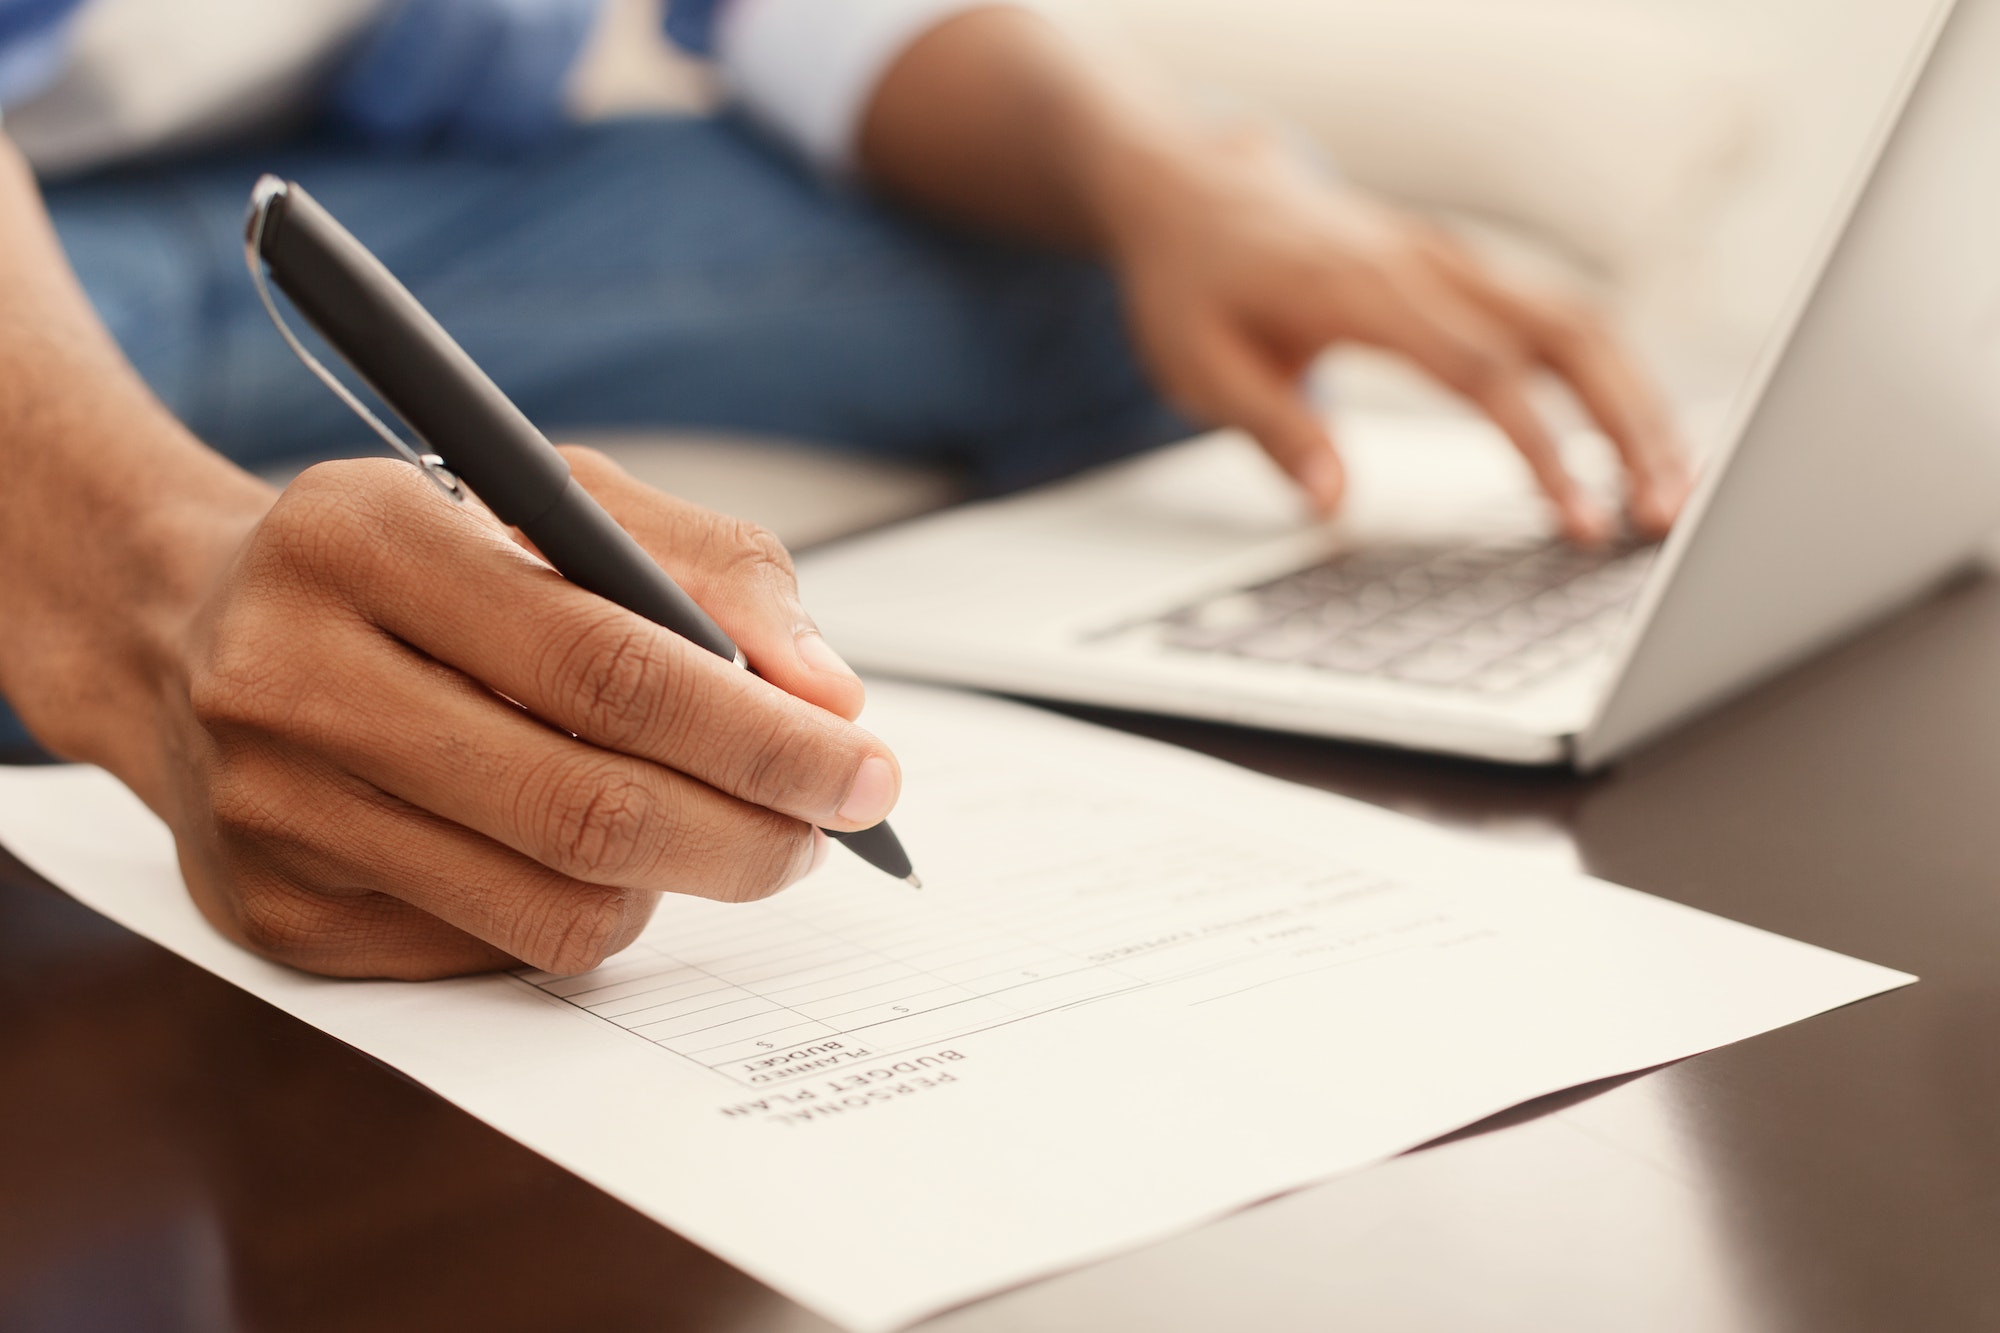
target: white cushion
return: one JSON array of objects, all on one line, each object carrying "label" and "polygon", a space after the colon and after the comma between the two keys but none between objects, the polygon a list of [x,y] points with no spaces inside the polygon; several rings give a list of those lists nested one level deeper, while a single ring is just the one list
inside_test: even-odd
[{"label": "white cushion", "polygon": [[1276,112],[1322,143],[1353,180],[1410,202],[1508,220],[1543,233],[1619,280],[1674,250],[1729,188],[1760,118],[1749,75],[1711,30],[1658,13],[1590,0],[1052,0],[1082,18],[1110,26],[1172,72]]}]

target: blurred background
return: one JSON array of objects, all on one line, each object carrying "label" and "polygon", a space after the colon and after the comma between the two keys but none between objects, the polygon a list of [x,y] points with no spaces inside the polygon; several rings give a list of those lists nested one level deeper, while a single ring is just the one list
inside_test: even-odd
[{"label": "blurred background", "polygon": [[[1677,401],[1697,448],[1711,446],[1756,355],[1801,281],[1808,256],[1850,184],[1922,34],[1924,8],[1889,0],[1229,0],[1044,0],[1100,40],[1140,53],[1201,100],[1278,120],[1312,142],[1354,182],[1450,221],[1500,263],[1595,294],[1647,353]],[[611,442],[632,466],[686,494],[763,519],[797,544],[938,499],[939,479],[804,458],[781,493],[739,485],[732,449],[703,440]],[[700,69],[659,40],[654,0],[615,0],[576,91],[584,115],[711,103]],[[1345,354],[1328,370],[1343,406],[1361,410],[1454,410],[1412,377],[1374,357]]]},{"label": "blurred background", "polygon": [[[1898,0],[1077,0],[1041,0],[1106,44],[1143,56],[1203,103],[1280,123],[1358,184],[1449,221],[1498,262],[1590,293],[1612,310],[1667,383],[1697,448],[1714,443],[1759,348],[1777,325],[1916,48],[1928,8]],[[685,436],[600,440],[655,485],[766,522],[796,546],[932,505],[951,496],[948,478],[783,446]],[[581,115],[709,107],[715,99],[700,66],[676,55],[660,35],[657,0],[612,0],[573,92]],[[1341,405],[1352,410],[1452,411],[1451,404],[1381,358],[1343,354],[1326,371]],[[84,14],[78,38],[84,45],[175,21],[155,0],[102,0]],[[62,160],[63,147],[31,107],[8,125],[45,162]],[[233,0],[242,33],[286,26],[265,0]],[[141,101],[195,97],[183,70],[160,69],[156,87],[129,93]]]}]

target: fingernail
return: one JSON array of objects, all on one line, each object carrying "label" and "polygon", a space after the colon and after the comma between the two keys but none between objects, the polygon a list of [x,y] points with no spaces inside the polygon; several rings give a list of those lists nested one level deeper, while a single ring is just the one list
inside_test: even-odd
[{"label": "fingernail", "polygon": [[858,679],[855,672],[831,647],[817,630],[808,629],[799,633],[795,640],[796,650],[801,661],[813,671]]},{"label": "fingernail", "polygon": [[871,827],[885,819],[893,806],[896,794],[896,777],[888,761],[878,756],[870,756],[862,762],[850,790],[837,812],[839,819],[863,827]]}]

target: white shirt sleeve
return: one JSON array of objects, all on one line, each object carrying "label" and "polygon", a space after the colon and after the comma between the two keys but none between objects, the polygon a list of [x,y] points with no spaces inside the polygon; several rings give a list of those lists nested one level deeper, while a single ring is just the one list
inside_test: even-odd
[{"label": "white shirt sleeve", "polygon": [[875,88],[894,61],[925,32],[955,14],[990,5],[993,0],[730,0],[719,17],[715,53],[724,90],[748,113],[822,169],[839,174],[853,168],[862,121]]}]

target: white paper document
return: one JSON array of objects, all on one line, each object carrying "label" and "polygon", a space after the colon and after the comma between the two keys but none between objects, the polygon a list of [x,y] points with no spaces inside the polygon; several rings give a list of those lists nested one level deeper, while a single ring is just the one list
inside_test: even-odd
[{"label": "white paper document", "polygon": [[918,894],[839,851],[815,878],[767,902],[740,907],[669,898],[640,942],[587,977],[528,972],[426,984],[326,981],[262,962],[216,936],[188,902],[166,830],[115,781],[90,769],[0,771],[0,843],[85,903],[423,1082],[479,1117],[841,1325],[886,1330],[1005,1287],[1169,1234],[1257,1200],[1372,1162],[1531,1097],[1719,1046],[1906,983],[1913,978],[1581,876],[1556,874],[1405,818],[1019,705],[903,685],[876,685],[867,721],[903,758],[906,790],[895,823],[929,887]]}]

